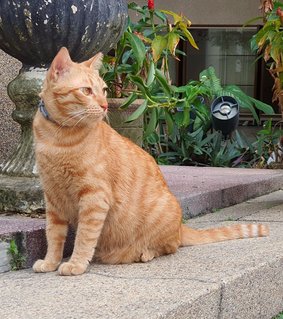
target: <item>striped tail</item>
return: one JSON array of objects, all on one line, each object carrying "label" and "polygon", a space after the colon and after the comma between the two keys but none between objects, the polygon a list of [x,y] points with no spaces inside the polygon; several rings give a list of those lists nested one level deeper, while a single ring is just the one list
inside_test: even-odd
[{"label": "striped tail", "polygon": [[236,239],[250,238],[257,237],[264,237],[269,235],[269,227],[265,225],[259,224],[238,224],[236,225],[224,227],[201,230],[192,229],[182,224],[181,233],[181,246],[186,246],[206,244],[211,243],[224,241]]}]

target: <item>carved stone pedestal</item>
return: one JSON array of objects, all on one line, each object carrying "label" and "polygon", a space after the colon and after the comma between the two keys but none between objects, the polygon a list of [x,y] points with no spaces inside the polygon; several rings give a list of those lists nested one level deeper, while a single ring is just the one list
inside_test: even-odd
[{"label": "carved stone pedestal", "polygon": [[14,103],[16,107],[12,114],[13,119],[21,125],[21,130],[22,130],[20,143],[16,150],[8,160],[1,165],[1,173],[6,175],[13,176],[36,177],[35,159],[33,146],[32,125],[33,118],[38,106],[39,100],[39,93],[46,74],[46,68],[25,67],[24,65],[17,77],[8,85],[8,92],[9,96]]}]

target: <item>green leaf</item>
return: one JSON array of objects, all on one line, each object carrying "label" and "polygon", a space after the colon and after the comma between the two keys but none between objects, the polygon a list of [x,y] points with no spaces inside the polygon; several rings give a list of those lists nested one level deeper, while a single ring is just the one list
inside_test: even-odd
[{"label": "green leaf", "polygon": [[269,105],[256,99],[250,97],[251,101],[253,101],[253,104],[254,102],[256,108],[260,110],[266,114],[270,115],[274,114],[274,109]]},{"label": "green leaf", "polygon": [[137,95],[136,93],[132,93],[126,100],[119,108],[119,109],[123,110],[127,108],[128,108],[128,106],[132,104],[132,102],[136,100],[138,96]]},{"label": "green leaf", "polygon": [[257,123],[259,123],[259,118],[256,112],[250,97],[245,94],[240,88],[234,85],[229,85],[224,88],[222,92],[222,95],[226,95],[230,96],[234,98],[238,101],[240,107],[242,107],[250,110],[253,116]]},{"label": "green leaf", "polygon": [[274,25],[266,24],[263,28],[258,31],[258,33],[257,33],[255,38],[258,45],[260,47],[264,44],[268,35],[269,30],[270,31],[273,31],[274,27],[272,26]]},{"label": "green leaf", "polygon": [[[174,114],[173,118],[174,116],[174,120],[176,124],[178,127],[179,128],[183,127],[182,126],[183,120],[184,114],[183,116],[183,111],[178,111]],[[180,106],[180,110],[182,107],[183,106]]]},{"label": "green leaf", "polygon": [[160,58],[163,51],[163,50],[167,48],[167,38],[162,36],[156,36],[153,40],[151,45],[153,58],[154,62],[157,62]]},{"label": "green leaf", "polygon": [[125,64],[127,63],[132,53],[132,50],[127,50],[129,51],[124,52],[122,56],[122,63]]},{"label": "green leaf", "polygon": [[253,152],[255,151],[255,150],[252,144],[249,140],[245,135],[242,136],[238,131],[238,130],[235,131],[236,135],[236,140],[240,147],[243,148],[243,149],[248,147],[252,153]]},{"label": "green leaf", "polygon": [[139,9],[141,10],[142,8],[134,2],[132,2],[128,4],[128,9],[136,10]]},{"label": "green leaf", "polygon": [[159,142],[160,140],[160,138],[158,134],[156,133],[158,132],[153,132],[148,136],[147,135],[146,140],[148,143],[153,145]]},{"label": "green leaf", "polygon": [[250,41],[250,45],[251,51],[256,53],[258,50],[259,49],[258,46],[256,39],[256,35],[257,34],[253,35]]},{"label": "green leaf", "polygon": [[162,72],[160,70],[156,69],[155,74],[155,76],[159,83],[160,83],[164,90],[167,95],[171,96],[172,92],[170,87],[166,78]]},{"label": "green leaf", "polygon": [[170,32],[168,35],[168,48],[172,55],[175,56],[176,48],[180,40],[180,35],[175,32]]},{"label": "green leaf", "polygon": [[262,21],[263,17],[262,16],[258,16],[249,20],[244,23],[243,28],[247,26],[252,24],[257,21],[260,20]]},{"label": "green leaf", "polygon": [[160,19],[165,23],[166,21],[166,16],[162,11],[154,10],[154,15],[158,17]]},{"label": "green leaf", "polygon": [[190,108],[186,102],[186,106],[183,111],[184,116],[183,117],[183,121],[182,125],[185,127],[187,127],[190,123]]},{"label": "green leaf", "polygon": [[146,51],[145,46],[141,39],[137,36],[127,31],[125,32],[126,36],[126,37],[133,51],[134,56],[137,62],[139,70],[142,66],[146,55]]},{"label": "green leaf", "polygon": [[240,147],[243,149],[247,147],[247,143],[246,140],[243,139],[238,130],[235,131],[236,140]]},{"label": "green leaf", "polygon": [[183,21],[183,17],[182,16],[177,14],[174,12],[167,10],[161,10],[161,12],[165,14],[170,15],[172,16],[174,20],[174,24],[176,24],[182,21]]},{"label": "green leaf", "polygon": [[147,86],[143,81],[141,77],[140,76],[130,75],[129,78],[131,82],[135,85],[136,85],[143,95],[149,98],[151,97],[149,96],[151,96]]},{"label": "green leaf", "polygon": [[191,33],[188,31],[187,26],[184,22],[180,22],[179,27],[180,25],[181,30],[182,30],[184,35],[188,40],[189,42],[194,48],[199,49]]},{"label": "green leaf", "polygon": [[143,15],[145,14],[145,10],[134,2],[132,2],[128,4],[128,9],[130,9],[139,12],[137,13],[141,13]]},{"label": "green leaf", "polygon": [[138,109],[129,116],[125,122],[128,123],[133,121],[140,117],[146,110],[147,108],[147,100],[145,100],[139,107]]},{"label": "green leaf", "polygon": [[147,86],[149,86],[153,83],[155,76],[155,66],[153,61],[150,62],[150,63],[147,79],[147,83],[146,81]]},{"label": "green leaf", "polygon": [[199,78],[200,76],[200,80],[206,87],[210,88],[211,91],[213,95],[217,95],[222,91],[222,87],[220,81],[220,80],[216,75],[214,67],[209,67],[201,72]]},{"label": "green leaf", "polygon": [[157,113],[159,111],[155,108],[151,108],[149,114],[150,119],[148,125],[147,123],[146,129],[144,134],[145,138],[149,137],[153,132],[155,132],[156,127],[157,123],[157,117],[158,119]]},{"label": "green leaf", "polygon": [[173,133],[174,127],[174,123],[171,113],[167,110],[169,109],[165,109],[165,119],[167,126],[168,130],[168,134],[171,135]]},{"label": "green leaf", "polygon": [[177,24],[183,23],[188,27],[190,27],[192,23],[191,22],[189,19],[181,14],[182,15],[177,14],[174,12],[167,10],[161,10],[161,12],[166,13],[164,14],[171,15],[173,17],[174,21],[174,25],[179,25]]},{"label": "green leaf", "polygon": [[184,52],[178,49],[176,49],[176,53],[179,55],[186,56],[188,55]]}]

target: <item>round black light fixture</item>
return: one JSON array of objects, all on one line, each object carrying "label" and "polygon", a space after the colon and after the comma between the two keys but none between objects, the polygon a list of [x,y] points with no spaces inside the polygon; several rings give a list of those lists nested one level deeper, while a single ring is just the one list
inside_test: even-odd
[{"label": "round black light fixture", "polygon": [[233,97],[227,96],[220,96],[213,101],[211,106],[212,120],[213,126],[215,130],[220,131],[225,137],[232,133],[236,128],[238,124],[239,118],[239,105],[237,101]]}]

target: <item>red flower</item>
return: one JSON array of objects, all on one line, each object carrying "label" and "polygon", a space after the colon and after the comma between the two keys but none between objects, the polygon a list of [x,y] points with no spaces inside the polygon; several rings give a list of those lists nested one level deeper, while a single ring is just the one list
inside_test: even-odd
[{"label": "red flower", "polygon": [[279,16],[280,20],[282,26],[283,24],[283,10],[280,8],[282,7],[278,7],[277,11],[276,12],[277,16]]},{"label": "red flower", "polygon": [[154,0],[148,0],[148,9],[150,10],[154,10]]},{"label": "red flower", "polygon": [[283,10],[279,7],[278,7],[276,12],[277,16],[282,17],[283,17]]}]

